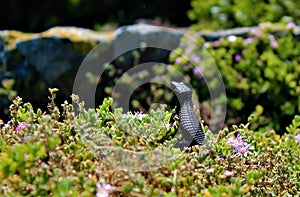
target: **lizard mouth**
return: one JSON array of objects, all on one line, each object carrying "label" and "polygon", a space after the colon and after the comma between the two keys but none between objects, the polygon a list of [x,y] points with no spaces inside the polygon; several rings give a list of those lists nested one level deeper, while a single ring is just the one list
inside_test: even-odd
[{"label": "lizard mouth", "polygon": [[171,83],[171,87],[173,91],[176,91],[176,89],[178,82],[176,82],[172,81]]}]

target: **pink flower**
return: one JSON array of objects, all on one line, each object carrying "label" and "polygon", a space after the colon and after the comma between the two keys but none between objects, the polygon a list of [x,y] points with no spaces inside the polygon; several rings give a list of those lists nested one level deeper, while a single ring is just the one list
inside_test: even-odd
[{"label": "pink flower", "polygon": [[247,44],[249,44],[253,42],[254,40],[254,38],[253,37],[249,37],[245,39],[244,38],[244,43]]},{"label": "pink flower", "polygon": [[236,54],[235,57],[235,61],[238,62],[241,60],[242,60],[242,56],[240,54]]},{"label": "pink flower", "polygon": [[218,47],[220,45],[220,41],[219,40],[215,40],[213,43],[213,44],[214,47]]},{"label": "pink flower", "polygon": [[21,122],[21,124],[20,122],[16,128],[16,132],[18,132],[22,130],[24,128],[28,126],[29,126],[29,124],[24,122]]},{"label": "pink flower", "polygon": [[193,73],[199,77],[199,78],[203,78],[205,76],[203,75],[204,67],[202,66],[197,66],[193,69]]},{"label": "pink flower", "polygon": [[249,151],[254,149],[254,147],[247,143],[243,141],[242,137],[238,134],[236,138],[234,137],[230,137],[228,140],[228,144],[234,147],[234,148],[233,152],[237,154],[235,155],[243,156],[247,157],[247,156],[249,152]]},{"label": "pink flower", "polygon": [[178,56],[175,60],[175,64],[180,64],[181,60]]},{"label": "pink flower", "polygon": [[225,171],[224,174],[225,175],[228,177],[231,177],[235,174],[233,172],[229,171]]},{"label": "pink flower", "polygon": [[287,27],[288,29],[292,29],[298,26],[293,22],[288,22]]},{"label": "pink flower", "polygon": [[228,144],[236,148],[242,146],[246,145],[248,143],[245,143],[240,135],[238,133],[237,137],[233,137],[233,136],[229,138],[228,139]]},{"label": "pink flower", "polygon": [[193,63],[197,63],[200,62],[200,57],[195,55],[193,55],[192,54],[191,59],[193,62]]},{"label": "pink flower", "polygon": [[277,48],[278,46],[278,44],[274,36],[273,35],[269,35],[270,42],[270,46],[273,48]]},{"label": "pink flower", "polygon": [[210,168],[206,170],[206,172],[211,173],[215,172],[214,171],[214,168]]},{"label": "pink flower", "polygon": [[297,134],[295,135],[296,143],[300,145],[300,134]]},{"label": "pink flower", "polygon": [[179,47],[183,48],[187,45],[183,42],[181,42],[179,45]]},{"label": "pink flower", "polygon": [[250,34],[256,36],[256,37],[260,37],[261,36],[261,32],[260,29],[256,28],[254,28],[250,30]]},{"label": "pink flower", "polygon": [[96,184],[97,190],[96,197],[109,197],[109,194],[113,192],[112,186],[110,184],[104,183],[102,184],[98,183]]}]

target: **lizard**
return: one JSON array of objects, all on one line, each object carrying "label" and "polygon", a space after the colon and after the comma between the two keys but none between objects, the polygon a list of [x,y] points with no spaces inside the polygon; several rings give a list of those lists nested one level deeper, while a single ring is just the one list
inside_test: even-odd
[{"label": "lizard", "polygon": [[[196,145],[200,145],[201,146],[206,145],[205,142],[205,135],[203,131],[202,127],[194,110],[192,100],[192,91],[187,85],[182,82],[178,82],[172,81],[171,84],[171,89],[172,89],[179,100],[180,106],[180,110],[176,112],[176,110],[174,115],[179,113],[179,119],[180,123],[179,126],[183,136],[183,141],[176,144],[175,147],[179,147],[182,151],[185,147],[191,147]],[[226,159],[226,156],[221,153],[217,153],[218,157],[225,159]],[[208,146],[204,148],[212,152],[212,148]],[[170,122],[172,118],[173,117],[171,117]]]},{"label": "lizard", "polygon": [[[202,127],[195,112],[193,108],[192,97],[192,91],[187,85],[182,82],[178,82],[172,81],[171,84],[171,88],[174,92],[178,99],[180,104],[180,109],[175,111],[175,113],[179,114],[179,120],[180,122],[179,127],[183,137],[183,141],[178,143],[176,146],[179,146],[181,149],[188,146],[189,147],[196,145],[204,145],[205,143],[205,135],[203,131]],[[174,113],[173,116],[175,115]]]}]

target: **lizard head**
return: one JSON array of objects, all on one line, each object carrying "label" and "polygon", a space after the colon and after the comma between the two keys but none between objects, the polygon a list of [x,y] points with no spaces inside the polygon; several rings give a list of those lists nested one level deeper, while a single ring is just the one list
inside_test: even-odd
[{"label": "lizard head", "polygon": [[182,82],[178,82],[172,81],[171,83],[171,87],[174,92],[176,95],[181,97],[184,96],[190,96],[192,95],[192,91],[187,85]]}]

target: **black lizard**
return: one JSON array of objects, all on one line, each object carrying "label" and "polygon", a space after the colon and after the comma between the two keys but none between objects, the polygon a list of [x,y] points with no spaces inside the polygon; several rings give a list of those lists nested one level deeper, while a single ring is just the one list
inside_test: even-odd
[{"label": "black lizard", "polygon": [[178,99],[180,104],[179,115],[180,125],[180,129],[182,133],[183,139],[184,140],[180,142],[175,146],[179,146],[181,149],[188,146],[190,147],[196,145],[204,145],[205,143],[205,135],[202,129],[201,125],[195,112],[193,108],[192,97],[192,90],[186,85],[182,82],[176,82],[172,81],[171,83],[171,87]]}]

